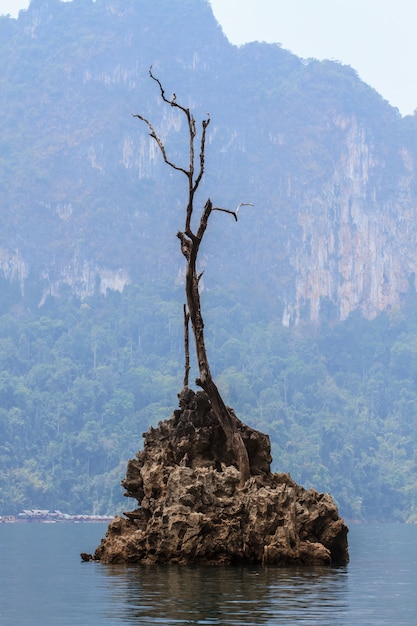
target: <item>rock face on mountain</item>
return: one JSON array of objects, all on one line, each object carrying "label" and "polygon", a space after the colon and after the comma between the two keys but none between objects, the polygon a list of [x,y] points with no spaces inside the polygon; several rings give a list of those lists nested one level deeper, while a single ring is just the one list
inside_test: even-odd
[{"label": "rock face on mountain", "polygon": [[145,435],[144,450],[128,463],[126,478],[122,482],[128,497],[136,498],[140,506],[135,510],[124,514],[125,518],[118,517],[110,524],[105,537],[93,555],[81,554],[83,560],[96,560],[105,563],[154,563],[158,562],[240,564],[248,563],[281,565],[346,563],[348,559],[347,528],[330,496],[298,486],[288,474],[274,474],[270,472],[270,446],[268,436],[237,422],[250,459],[251,477],[244,485],[240,486],[240,475],[225,447],[225,438],[204,392],[196,392],[186,389],[179,394],[180,406],[170,419],[149,430]]},{"label": "rock face on mountain", "polygon": [[[152,64],[168,91],[191,105],[198,119],[210,112],[207,188],[215,205],[233,207],[243,198],[255,204],[255,211],[242,212],[232,238],[220,220],[219,232],[211,246],[213,284],[219,284],[226,268],[241,302],[248,286],[261,299],[268,288],[269,314],[290,327],[308,319],[314,322],[344,320],[355,310],[372,320],[379,312],[399,308],[408,292],[416,288],[417,178],[417,115],[402,117],[349,67],[331,61],[302,60],[279,46],[257,42],[236,48],[223,35],[206,0],[140,0],[104,0],[100,2],[49,2],[33,0],[17,21],[0,16],[2,89],[0,93],[2,160],[0,171],[0,279],[17,287],[15,299],[31,308],[70,291],[81,298],[161,278],[173,284],[181,275],[180,262],[172,273],[176,250],[170,234],[179,230],[176,209],[182,188],[178,182],[167,183],[165,166],[152,140],[131,116],[139,111],[154,121],[174,162],[183,162],[181,118],[157,104],[147,73]],[[159,264],[154,263],[154,249],[159,248]],[[246,251],[246,263],[241,263],[241,249]]]}]

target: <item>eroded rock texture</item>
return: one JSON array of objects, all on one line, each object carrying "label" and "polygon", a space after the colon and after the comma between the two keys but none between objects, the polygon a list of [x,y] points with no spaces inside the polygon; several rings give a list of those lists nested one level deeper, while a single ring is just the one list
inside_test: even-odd
[{"label": "eroded rock texture", "polygon": [[144,450],[128,463],[126,478],[122,482],[127,496],[135,498],[140,505],[135,511],[125,513],[125,518],[117,517],[109,526],[105,537],[93,556],[82,555],[84,559],[90,558],[106,563],[152,563],[156,562],[199,563],[317,564],[346,563],[348,559],[347,529],[331,497],[297,485],[288,474],[271,474],[270,469],[270,444],[267,436],[236,421],[248,450],[251,468],[251,477],[244,486],[240,487],[240,473],[234,465],[231,453],[226,450],[225,437],[204,393],[186,389],[179,395],[180,407],[170,419],[149,430],[144,436]]}]

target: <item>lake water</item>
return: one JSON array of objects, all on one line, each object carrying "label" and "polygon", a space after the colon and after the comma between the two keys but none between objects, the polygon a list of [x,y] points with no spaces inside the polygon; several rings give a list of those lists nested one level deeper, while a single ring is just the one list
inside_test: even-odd
[{"label": "lake water", "polygon": [[82,563],[79,557],[80,552],[93,552],[107,528],[101,524],[1,524],[0,530],[0,626],[52,626],[189,625],[210,625],[233,626],[249,625],[370,626],[415,626],[417,622],[417,525],[369,525],[351,526],[349,536],[351,562],[345,567],[329,568],[190,567],[186,566],[106,566],[95,563]]}]

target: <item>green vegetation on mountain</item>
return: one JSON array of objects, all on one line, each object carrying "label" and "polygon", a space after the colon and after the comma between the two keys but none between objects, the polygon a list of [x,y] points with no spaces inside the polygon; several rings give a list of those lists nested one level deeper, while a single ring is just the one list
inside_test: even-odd
[{"label": "green vegetation on mountain", "polygon": [[[113,513],[127,507],[119,484],[127,461],[141,446],[141,433],[172,414],[183,379],[182,288],[178,289],[176,300],[163,299],[166,285],[151,284],[146,287],[130,286],[121,293],[109,292],[105,298],[98,294],[82,302],[74,298],[48,299],[41,311],[2,315],[0,319],[0,514],[17,513],[22,507],[56,508],[71,512]],[[406,314],[382,315],[371,322],[354,315],[344,323],[320,328],[304,325],[291,330],[258,317],[256,305],[246,310],[221,288],[204,296],[208,336],[208,348],[216,380],[224,399],[246,423],[267,433],[271,436],[274,471],[287,471],[302,484],[333,493],[343,515],[360,520],[415,520],[417,513],[417,315],[416,296],[410,297]]]},{"label": "green vegetation on mountain", "polygon": [[[148,69],[153,64],[169,94],[174,93],[201,118],[211,115],[202,198],[232,209],[242,200],[254,203],[231,232],[219,213],[201,251],[202,268],[210,260],[201,282],[211,369],[222,395],[244,422],[271,435],[275,471],[288,471],[300,483],[333,494],[344,516],[361,520],[417,520],[417,298],[415,294],[417,115],[403,118],[350,68],[330,61],[302,60],[277,45],[255,43],[237,48],[227,42],[205,0],[34,0],[18,20],[0,17],[0,515],[34,507],[86,513],[112,513],[128,508],[119,485],[128,459],[142,446],[141,432],[172,414],[183,380],[183,264],[175,234],[182,225],[184,188],[175,175],[170,175],[131,115],[140,112],[154,121],[175,162],[183,162],[183,129],[173,111],[163,111],[149,84]],[[311,323],[314,296],[320,308],[316,323]],[[387,309],[372,320],[362,318],[360,308],[368,314]],[[341,300],[352,314],[341,322]],[[370,250],[370,263],[360,257]]]}]

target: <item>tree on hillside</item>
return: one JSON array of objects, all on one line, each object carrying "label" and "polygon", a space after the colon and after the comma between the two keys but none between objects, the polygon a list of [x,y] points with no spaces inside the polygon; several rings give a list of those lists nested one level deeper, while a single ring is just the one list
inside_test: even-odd
[{"label": "tree on hillside", "polygon": [[[200,375],[196,382],[206,393],[225,435],[228,449],[232,452],[241,475],[241,482],[243,483],[250,477],[250,467],[248,453],[239,431],[237,419],[225,404],[211,374],[204,338],[204,325],[201,308],[199,285],[202,273],[198,273],[197,266],[198,253],[212,212],[217,210],[230,214],[237,220],[239,207],[246,203],[241,203],[235,211],[218,207],[214,207],[210,199],[207,200],[201,213],[197,230],[193,231],[191,223],[194,215],[194,198],[204,174],[206,131],[211,119],[208,115],[201,123],[201,131],[199,139],[195,120],[189,109],[178,103],[175,94],[167,99],[162,83],[153,75],[151,67],[149,74],[159,87],[161,98],[166,104],[179,110],[187,122],[189,138],[189,167],[183,167],[170,160],[164,144],[149,120],[139,114],[133,115],[146,124],[152,138],[157,144],[166,164],[187,177],[188,183],[188,195],[184,230],[177,233],[181,246],[181,250],[186,260],[186,282],[185,286],[187,303],[184,308],[185,363],[184,388],[188,388],[188,380],[190,368],[188,330],[190,320],[192,327],[197,361]],[[199,151],[196,155],[196,144],[199,140]]]}]

